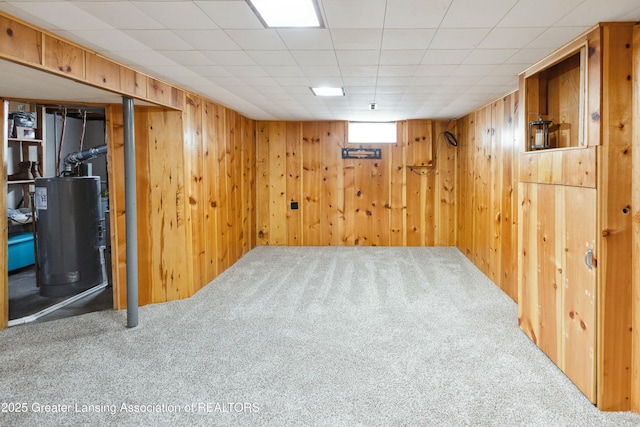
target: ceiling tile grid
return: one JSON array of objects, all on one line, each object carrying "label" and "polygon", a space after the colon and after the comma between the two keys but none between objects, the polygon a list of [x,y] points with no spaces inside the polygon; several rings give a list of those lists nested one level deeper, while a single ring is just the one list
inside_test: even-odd
[{"label": "ceiling tile grid", "polygon": [[[245,0],[47,0],[0,1],[0,10],[153,76],[193,91],[238,111],[250,118],[264,120],[396,120],[410,118],[457,118],[516,89],[520,72],[601,21],[640,21],[640,7],[635,0],[317,0],[325,28],[315,29],[266,29]],[[342,98],[317,98],[310,92],[310,86],[342,86],[347,94]],[[94,99],[97,95],[89,88],[55,93],[49,84],[40,97],[73,96]],[[3,84],[1,96],[9,96],[15,85]],[[368,109],[371,102],[379,104],[376,112]]]}]

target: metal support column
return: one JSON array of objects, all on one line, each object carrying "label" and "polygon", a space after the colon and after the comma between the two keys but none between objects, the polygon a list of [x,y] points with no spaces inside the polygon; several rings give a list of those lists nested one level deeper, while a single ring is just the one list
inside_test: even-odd
[{"label": "metal support column", "polygon": [[136,166],[135,149],[134,126],[134,103],[132,98],[123,97],[123,121],[124,143],[125,189],[125,210],[126,232],[126,260],[127,270],[126,274],[127,280],[127,327],[131,328],[138,325],[138,253],[137,228],[136,183]]}]

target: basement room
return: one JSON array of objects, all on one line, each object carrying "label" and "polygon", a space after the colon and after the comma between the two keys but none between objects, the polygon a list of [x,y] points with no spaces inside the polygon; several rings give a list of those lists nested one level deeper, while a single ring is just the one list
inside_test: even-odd
[{"label": "basement room", "polygon": [[369,426],[397,425],[640,426],[640,4],[635,0],[489,0],[104,0],[0,1],[1,210],[8,211],[0,220],[0,425]]}]

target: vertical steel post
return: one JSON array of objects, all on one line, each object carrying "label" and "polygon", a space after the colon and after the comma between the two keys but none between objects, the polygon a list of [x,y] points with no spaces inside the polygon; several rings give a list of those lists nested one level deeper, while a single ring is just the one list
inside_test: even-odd
[{"label": "vertical steel post", "polygon": [[136,183],[136,166],[135,149],[134,126],[134,103],[132,98],[123,97],[123,121],[124,143],[125,189],[125,210],[126,232],[126,257],[127,273],[126,271],[127,283],[126,289],[127,295],[127,327],[131,328],[138,326],[138,253],[137,228]]}]

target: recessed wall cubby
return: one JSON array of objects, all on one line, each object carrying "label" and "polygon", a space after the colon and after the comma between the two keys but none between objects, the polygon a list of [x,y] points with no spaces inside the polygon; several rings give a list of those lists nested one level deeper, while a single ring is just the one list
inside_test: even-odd
[{"label": "recessed wall cubby", "polygon": [[525,78],[526,98],[527,151],[546,149],[578,147],[586,146],[585,133],[585,114],[587,71],[587,46],[583,45],[559,58],[555,57],[544,63],[539,64],[538,68],[530,71]]}]

